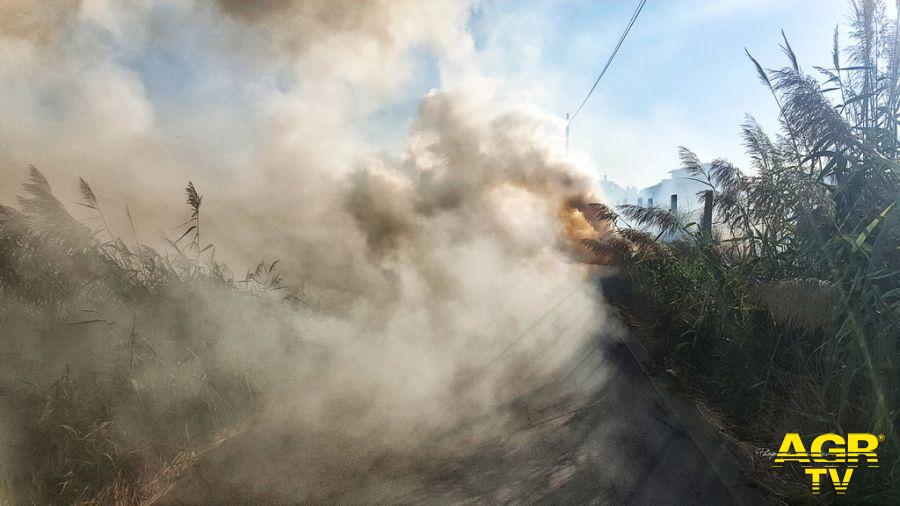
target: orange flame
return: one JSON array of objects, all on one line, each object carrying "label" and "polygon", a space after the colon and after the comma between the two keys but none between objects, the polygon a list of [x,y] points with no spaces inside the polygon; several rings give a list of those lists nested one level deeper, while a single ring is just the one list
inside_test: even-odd
[{"label": "orange flame", "polygon": [[610,232],[610,225],[605,222],[598,222],[594,220],[588,204],[592,199],[592,195],[576,195],[571,197],[560,206],[559,217],[564,227],[566,236],[575,254],[585,263],[597,263],[601,260],[582,243],[582,239],[601,239]]}]

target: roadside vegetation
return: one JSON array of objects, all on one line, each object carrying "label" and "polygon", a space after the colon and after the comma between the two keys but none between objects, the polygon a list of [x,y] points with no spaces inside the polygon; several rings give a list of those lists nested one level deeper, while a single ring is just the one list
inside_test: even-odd
[{"label": "roadside vegetation", "polygon": [[687,148],[680,151],[681,164],[712,191],[714,215],[711,231],[697,222],[702,220],[657,208],[593,205],[594,219],[615,224],[615,232],[603,239],[585,241],[597,254],[620,262],[634,289],[630,305],[649,326],[646,339],[662,367],[677,375],[721,415],[725,431],[740,439],[759,468],[761,484],[787,499],[810,500],[806,475],[773,475],[767,461],[752,451],[754,447],[775,449],[786,431],[808,436],[826,432],[870,432],[887,436],[880,449],[881,468],[857,470],[847,496],[823,495],[824,500],[862,500],[883,504],[900,502],[900,429],[900,172],[898,126],[900,116],[900,29],[896,19],[887,19],[882,2],[867,0],[852,3],[848,47],[839,47],[840,33],[835,29],[832,61],[821,67],[803,67],[785,36],[782,46],[788,64],[770,70],[747,53],[763,86],[767,87],[780,111],[780,131],[771,136],[749,115],[742,127],[744,143],[754,166],[745,172],[722,158],[705,163]]},{"label": "roadside vegetation", "polygon": [[81,180],[82,205],[91,213],[90,227],[75,219],[52,193],[48,181],[33,167],[17,209],[0,205],[0,423],[3,447],[0,456],[0,502],[47,504],[147,504],[164,494],[174,479],[202,455],[238,432],[243,421],[262,403],[258,388],[224,350],[251,332],[236,319],[231,326],[221,312],[269,314],[286,304],[298,304],[295,293],[282,286],[274,264],[262,265],[240,281],[214,259],[213,247],[201,243],[201,197],[191,183],[186,189],[188,220],[164,253],[137,242],[137,230],[130,242],[110,234],[100,201],[88,183]]}]

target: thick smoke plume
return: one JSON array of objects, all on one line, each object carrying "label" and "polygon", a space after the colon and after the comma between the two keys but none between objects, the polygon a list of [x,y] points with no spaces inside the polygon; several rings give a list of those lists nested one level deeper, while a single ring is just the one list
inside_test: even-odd
[{"label": "thick smoke plume", "polygon": [[[203,243],[216,244],[201,257],[231,264],[239,281],[247,267],[276,260],[285,283],[297,285],[294,304],[200,282],[178,282],[139,302],[104,281],[102,265],[71,274],[90,279],[44,310],[5,278],[0,290],[4,303],[0,332],[16,359],[0,362],[5,398],[56,405],[20,385],[69,393],[88,382],[95,393],[112,387],[97,377],[124,374],[136,407],[106,407],[122,453],[160,446],[160,433],[172,433],[168,446],[229,447],[235,458],[223,480],[281,501],[325,498],[389,455],[420,459],[425,445],[438,454],[464,441],[478,443],[502,433],[513,402],[565,372],[592,336],[611,327],[576,247],[579,238],[596,232],[581,213],[591,194],[591,181],[560,156],[557,125],[540,112],[505,99],[501,84],[482,77],[466,23],[471,6],[460,2],[219,2],[215,4],[86,1],[55,3],[16,1],[0,6],[0,172],[3,203],[12,204],[31,163],[45,175],[53,190],[25,197],[18,212],[4,207],[4,231],[18,218],[32,224],[26,203],[60,201],[76,218],[90,219],[94,212],[67,204],[79,200],[77,176],[85,177],[103,210],[105,233],[166,250],[162,235],[175,239],[187,214],[180,190],[190,178],[204,195],[200,217]],[[27,479],[35,437],[28,414],[41,412],[10,401],[2,405],[0,459],[12,496],[48,493]],[[402,99],[419,68],[415,54],[424,47],[437,64],[443,88],[425,93],[399,147],[385,148],[376,131],[398,129],[388,120],[371,118]],[[121,475],[160,473],[135,500],[156,497],[183,472],[162,452]],[[210,416],[230,439],[195,441]],[[256,407],[246,416],[231,407],[240,401]],[[213,384],[229,395],[205,396]],[[73,422],[49,430],[83,430]],[[90,401],[71,398],[73,412]],[[159,76],[167,68],[180,68],[177,76]]]}]

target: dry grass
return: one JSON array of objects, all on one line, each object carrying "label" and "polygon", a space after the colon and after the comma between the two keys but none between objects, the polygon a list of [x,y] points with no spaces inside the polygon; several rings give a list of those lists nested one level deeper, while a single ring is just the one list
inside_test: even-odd
[{"label": "dry grass", "polygon": [[192,247],[161,254],[140,243],[129,245],[108,231],[98,197],[86,181],[79,180],[83,206],[95,212],[99,228],[93,231],[72,217],[55,196],[43,175],[33,166],[18,210],[0,207],[0,334],[4,335],[0,364],[0,393],[5,443],[0,479],[0,500],[16,503],[59,504],[152,504],[181,472],[234,434],[244,419],[258,408],[262,400],[258,390],[243,372],[223,364],[199,325],[209,321],[196,295],[214,289],[220,298],[237,297],[246,305],[279,303],[267,294],[283,288],[274,262],[239,284],[199,246],[199,213],[201,198],[191,183],[187,188],[190,219],[186,227]]}]

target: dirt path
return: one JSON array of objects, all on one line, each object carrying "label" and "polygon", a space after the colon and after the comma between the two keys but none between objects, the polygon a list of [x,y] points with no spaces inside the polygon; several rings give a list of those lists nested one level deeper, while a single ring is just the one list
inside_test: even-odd
[{"label": "dirt path", "polygon": [[[398,504],[500,503],[533,504],[763,504],[767,500],[741,476],[737,464],[686,402],[667,392],[641,369],[628,343],[619,339],[600,339],[592,353],[603,368],[578,370],[564,378],[568,382],[594,382],[594,393],[583,399],[548,403],[549,396],[538,392],[517,409],[519,414],[505,437],[469,447],[460,446],[438,458],[413,459],[395,455],[369,455],[366,467],[327,469],[328,458],[321,458],[322,468],[310,474],[309,452],[322,456],[357,451],[353,441],[323,443],[314,433],[303,440],[273,427],[258,427],[238,441],[208,455],[201,463],[184,474],[160,504],[225,504],[361,503]],[[297,476],[282,471],[297,468]],[[436,454],[424,448],[421,455]]]}]

